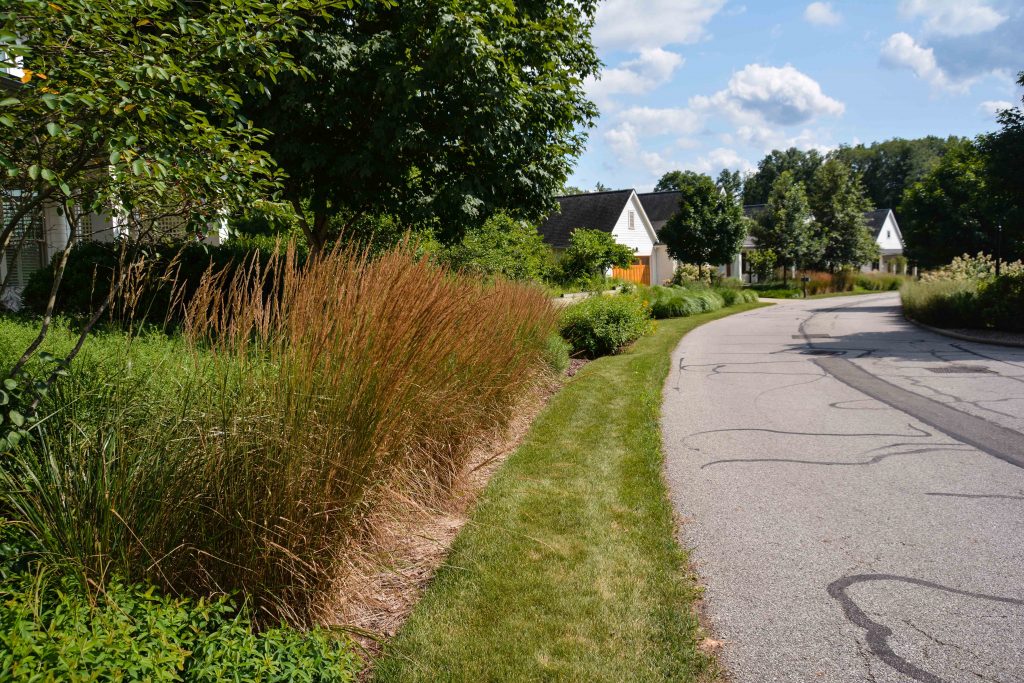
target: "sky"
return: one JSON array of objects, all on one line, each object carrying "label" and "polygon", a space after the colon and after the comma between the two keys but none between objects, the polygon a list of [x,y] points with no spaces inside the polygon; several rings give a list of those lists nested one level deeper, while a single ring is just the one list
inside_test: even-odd
[{"label": "sky", "polygon": [[650,190],[665,171],[683,168],[716,175],[723,168],[748,171],[771,149],[793,147],[825,151],[843,144],[867,143],[898,137],[974,135],[996,129],[995,111],[1019,103],[1023,92],[1014,83],[1024,67],[1024,0],[834,0],[827,2],[780,0],[602,0],[592,35],[604,68],[600,79],[586,82],[586,91],[602,112],[569,184],[590,189],[599,182],[612,188]]}]

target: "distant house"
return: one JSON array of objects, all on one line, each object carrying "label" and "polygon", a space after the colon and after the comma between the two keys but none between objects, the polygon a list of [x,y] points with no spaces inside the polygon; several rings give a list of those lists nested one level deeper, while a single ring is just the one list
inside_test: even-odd
[{"label": "distant house", "polygon": [[867,212],[865,216],[868,226],[871,230],[880,249],[880,258],[878,262],[862,266],[862,271],[879,270],[885,272],[906,271],[906,261],[901,258],[904,254],[905,243],[894,213],[891,209],[879,209],[874,211]]},{"label": "distant house", "polygon": [[617,243],[632,247],[637,257],[637,264],[627,269],[615,269],[611,274],[616,277],[643,284],[660,284],[670,279],[674,270],[674,262],[669,257],[665,245],[659,242],[656,231],[637,193],[631,189],[591,193],[558,197],[559,210],[548,217],[539,227],[539,231],[546,243],[558,253],[569,247],[572,233],[577,228],[598,230],[611,234]]}]

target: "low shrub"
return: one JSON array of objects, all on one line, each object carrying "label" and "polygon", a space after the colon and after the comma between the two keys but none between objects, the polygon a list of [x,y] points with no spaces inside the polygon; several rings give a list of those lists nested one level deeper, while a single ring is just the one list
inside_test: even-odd
[{"label": "low shrub", "polygon": [[637,296],[623,295],[608,296],[596,295],[565,309],[562,314],[560,324],[561,335],[569,342],[574,354],[592,358],[615,353],[652,330],[653,323],[650,319],[650,310],[646,302]]},{"label": "low shrub", "polygon": [[248,610],[236,608],[226,596],[210,601],[163,597],[151,587],[110,580],[103,592],[90,598],[82,594],[73,582],[24,572],[0,583],[0,679],[7,681],[63,680],[72,681],[101,680],[187,681],[201,683],[229,680],[274,682],[345,683],[356,680],[361,664],[354,645],[322,629],[303,633],[283,626],[255,632]]},{"label": "low shrub", "polygon": [[1011,274],[1003,275],[980,287],[978,301],[985,324],[996,329],[1015,332],[1024,332],[1024,270],[1017,270]]},{"label": "low shrub", "polygon": [[802,298],[803,295],[801,290],[792,288],[784,288],[776,286],[755,289],[757,296],[768,298],[789,299]]}]

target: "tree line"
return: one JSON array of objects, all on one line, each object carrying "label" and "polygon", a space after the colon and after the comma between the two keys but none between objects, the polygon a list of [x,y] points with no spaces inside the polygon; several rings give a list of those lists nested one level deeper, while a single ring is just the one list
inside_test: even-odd
[{"label": "tree line", "polygon": [[[938,267],[965,253],[987,252],[1009,261],[1024,257],[1024,109],[1014,107],[998,113],[999,130],[973,138],[927,136],[919,139],[894,139],[870,144],[844,145],[828,153],[792,148],[769,152],[751,174],[725,170],[716,178],[688,171],[671,171],[661,176],[654,191],[682,191],[681,211],[666,224],[661,236],[675,258],[692,263],[726,263],[735,255],[747,233],[756,237],[761,250],[752,260],[762,272],[769,273],[774,265],[831,270],[868,263],[878,258],[878,248],[863,215],[873,209],[894,209],[906,242],[906,256],[923,268]],[[1017,82],[1024,88],[1024,72]]]}]

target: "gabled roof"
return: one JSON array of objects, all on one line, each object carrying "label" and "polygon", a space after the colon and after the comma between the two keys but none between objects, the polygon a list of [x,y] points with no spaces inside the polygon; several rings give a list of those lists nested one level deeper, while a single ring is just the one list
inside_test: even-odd
[{"label": "gabled roof", "polygon": [[577,228],[583,228],[600,230],[608,233],[612,232],[633,192],[632,188],[626,190],[608,191],[558,197],[559,210],[551,215],[537,229],[547,244],[555,248],[565,248],[569,247],[571,232]]},{"label": "gabled roof", "polygon": [[867,224],[876,240],[879,236],[892,209],[878,209],[871,211],[865,212],[864,216]]},{"label": "gabled roof", "polygon": [[664,191],[638,194],[641,203],[656,233],[660,232],[671,216],[677,212],[682,194],[678,191]]}]

